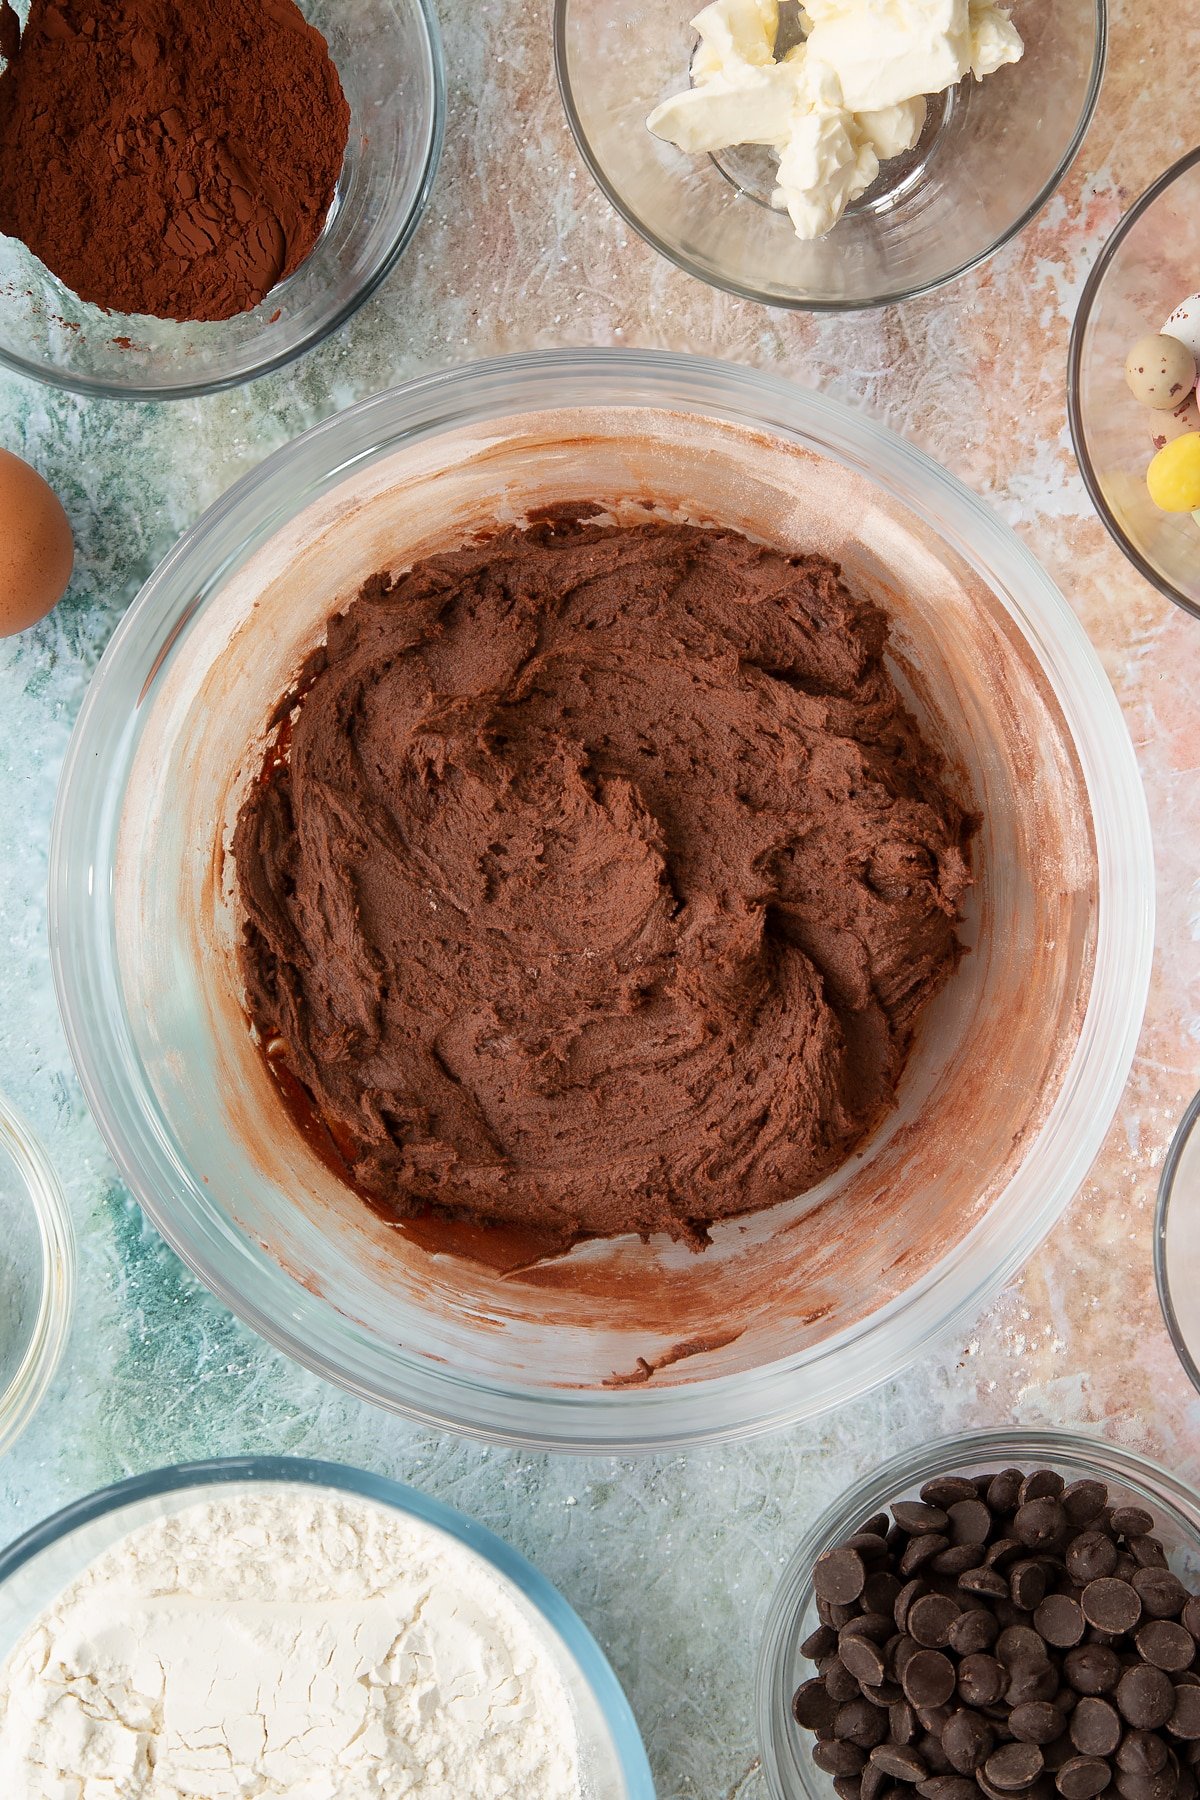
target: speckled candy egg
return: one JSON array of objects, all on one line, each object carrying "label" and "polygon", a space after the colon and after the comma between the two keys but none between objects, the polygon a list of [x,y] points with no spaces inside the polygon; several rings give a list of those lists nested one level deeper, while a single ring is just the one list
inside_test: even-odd
[{"label": "speckled candy egg", "polygon": [[1170,442],[1154,456],[1147,472],[1147,485],[1154,504],[1164,511],[1176,513],[1193,512],[1200,507],[1200,433],[1189,433]]},{"label": "speckled candy egg", "polygon": [[1200,432],[1200,404],[1195,393],[1189,395],[1182,405],[1169,412],[1148,412],[1147,417],[1149,435],[1155,450],[1160,450],[1169,442],[1190,432]]},{"label": "speckled candy egg", "polygon": [[1182,342],[1196,361],[1200,363],[1200,292],[1190,296],[1174,309],[1162,326],[1162,334]]},{"label": "speckled candy egg", "polygon": [[1196,363],[1191,351],[1177,339],[1169,336],[1150,334],[1138,340],[1130,350],[1125,366],[1126,380],[1137,402],[1154,410],[1175,410],[1196,385]]},{"label": "speckled candy egg", "polygon": [[71,528],[60,501],[41,476],[18,457],[0,449],[0,636],[9,636],[29,628],[51,611],[67,587],[73,564],[73,541]]}]

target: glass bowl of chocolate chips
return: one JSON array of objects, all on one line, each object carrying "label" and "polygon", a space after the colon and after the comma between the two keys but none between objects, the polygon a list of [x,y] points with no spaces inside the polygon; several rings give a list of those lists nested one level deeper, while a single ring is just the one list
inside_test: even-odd
[{"label": "glass bowl of chocolate chips", "polygon": [[839,1499],[800,1543],[771,1602],[758,1670],[757,1705],[765,1774],[773,1800],[1141,1800],[1196,1800],[1200,1759],[1200,1497],[1154,1463],[1102,1441],[1055,1432],[970,1433],[900,1455]]}]

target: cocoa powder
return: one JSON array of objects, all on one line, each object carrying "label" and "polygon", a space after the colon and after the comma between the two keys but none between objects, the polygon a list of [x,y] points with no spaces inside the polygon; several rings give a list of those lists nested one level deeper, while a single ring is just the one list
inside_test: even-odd
[{"label": "cocoa powder", "polygon": [[112,311],[183,320],[223,320],[248,310],[301,264],[320,236],[342,167],[351,116],[326,43],[290,0],[34,0],[23,33],[8,0],[0,0],[0,54],[8,63],[0,77],[0,232],[20,238],[80,298]]}]

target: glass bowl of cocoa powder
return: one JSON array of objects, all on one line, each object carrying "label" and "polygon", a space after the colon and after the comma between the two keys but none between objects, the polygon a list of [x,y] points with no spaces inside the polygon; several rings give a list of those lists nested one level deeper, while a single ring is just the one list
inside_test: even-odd
[{"label": "glass bowl of cocoa powder", "polygon": [[44,0],[0,6],[0,362],[35,380],[101,397],[150,400],[183,397],[235,386],[291,362],[336,331],[381,284],[409,242],[430,194],[444,134],[444,83],[439,28],[429,0],[296,0],[222,0],[187,21],[189,37],[156,35],[156,12],[142,0],[114,15],[88,2],[67,19]]}]

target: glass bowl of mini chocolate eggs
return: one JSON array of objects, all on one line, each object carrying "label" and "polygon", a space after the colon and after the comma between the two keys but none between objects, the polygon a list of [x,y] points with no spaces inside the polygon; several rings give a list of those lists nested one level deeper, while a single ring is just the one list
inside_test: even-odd
[{"label": "glass bowl of mini chocolate eggs", "polygon": [[1075,452],[1087,489],[1105,526],[1137,570],[1163,594],[1191,615],[1200,619],[1200,416],[1194,392],[1200,351],[1200,147],[1169,168],[1127,211],[1105,246],[1085,286],[1072,331],[1068,378],[1068,411]]},{"label": "glass bowl of mini chocolate eggs", "polygon": [[[768,1606],[757,1671],[756,1708],[764,1771],[771,1800],[862,1800],[896,1791],[930,1800],[1079,1800],[1188,1800],[1197,1793],[1191,1760],[1200,1737],[1200,1700],[1179,1702],[1179,1689],[1200,1686],[1195,1668],[1200,1610],[1188,1597],[1200,1587],[1200,1495],[1146,1458],[1098,1439],[1058,1431],[984,1431],[946,1438],[897,1455],[839,1497],[802,1537]],[[856,1555],[868,1584],[854,1602],[840,1606],[830,1597]],[[861,1632],[865,1682],[848,1676],[841,1652]],[[999,1674],[1006,1693],[974,1692],[971,1681]],[[865,1660],[877,1656],[885,1672],[875,1687]],[[981,1745],[959,1741],[971,1733],[988,1736]]]}]

